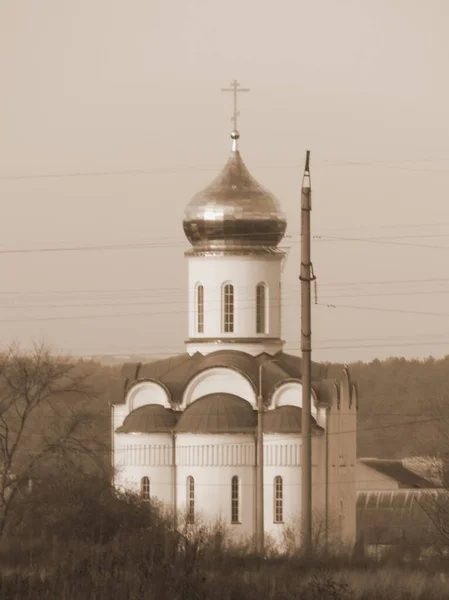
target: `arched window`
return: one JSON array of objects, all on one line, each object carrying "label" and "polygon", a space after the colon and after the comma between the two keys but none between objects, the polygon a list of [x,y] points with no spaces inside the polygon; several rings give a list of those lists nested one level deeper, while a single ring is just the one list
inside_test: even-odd
[{"label": "arched window", "polygon": [[196,307],[197,329],[197,333],[204,333],[204,285],[198,284],[196,291]]},{"label": "arched window", "polygon": [[195,519],[195,496],[194,479],[191,475],[187,479],[187,521],[189,524],[193,524]]},{"label": "arched window", "polygon": [[276,476],[274,480],[274,523],[283,523],[283,481],[281,476]]},{"label": "arched window", "polygon": [[141,480],[141,497],[146,500],[151,498],[150,497],[150,479],[147,477],[143,477]]},{"label": "arched window", "polygon": [[237,476],[233,476],[231,482],[231,523],[236,524],[240,523],[240,516],[239,511],[240,513],[239,490],[239,479]]},{"label": "arched window", "polygon": [[230,333],[234,332],[234,286],[231,284],[226,284],[223,288],[223,328],[224,332]]},{"label": "arched window", "polygon": [[266,333],[266,287],[264,283],[259,283],[256,287],[256,333]]}]

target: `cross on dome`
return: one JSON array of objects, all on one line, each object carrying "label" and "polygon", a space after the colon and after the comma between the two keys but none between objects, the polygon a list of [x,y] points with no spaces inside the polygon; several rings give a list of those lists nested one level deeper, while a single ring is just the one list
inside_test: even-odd
[{"label": "cross on dome", "polygon": [[233,92],[233,116],[230,118],[233,123],[233,130],[231,134],[231,138],[233,139],[233,151],[237,150],[237,141],[240,136],[238,129],[238,117],[240,114],[237,107],[237,102],[238,98],[237,94],[240,92],[248,92],[251,90],[248,88],[241,88],[239,82],[234,79],[231,83],[229,88],[222,88],[222,92]]}]

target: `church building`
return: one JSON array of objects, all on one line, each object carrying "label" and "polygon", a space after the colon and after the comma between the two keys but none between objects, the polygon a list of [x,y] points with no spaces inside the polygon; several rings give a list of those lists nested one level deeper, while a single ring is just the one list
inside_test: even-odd
[{"label": "church building", "polygon": [[[191,199],[185,210],[183,228],[191,247],[185,254],[188,277],[188,336],[184,353],[145,364],[128,363],[123,366],[121,380],[116,382],[111,398],[114,478],[116,488],[138,491],[145,498],[152,498],[175,510],[187,523],[223,521],[237,536],[251,538],[256,534],[256,446],[258,418],[263,418],[263,498],[264,532],[281,544],[286,527],[298,529],[301,512],[301,397],[301,358],[284,352],[281,327],[282,303],[281,270],[284,252],[278,247],[286,231],[286,220],[276,197],[260,185],[249,172],[238,149],[239,134],[236,127],[231,135],[232,149],[228,162],[213,182]],[[351,379],[347,368],[331,373],[328,367],[312,364],[312,492],[314,523],[345,542],[354,543],[356,535],[356,473],[357,386]],[[257,412],[258,396],[263,398],[263,414]]]}]

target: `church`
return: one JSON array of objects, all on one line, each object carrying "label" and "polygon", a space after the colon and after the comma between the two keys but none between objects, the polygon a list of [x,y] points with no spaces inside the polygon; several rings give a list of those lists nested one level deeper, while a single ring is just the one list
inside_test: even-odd
[{"label": "church", "polygon": [[[239,132],[234,125],[230,158],[215,180],[192,198],[185,209],[183,228],[191,247],[185,254],[188,277],[188,334],[184,353],[149,363],[126,363],[111,392],[111,432],[115,488],[139,492],[143,498],[154,499],[174,511],[188,524],[222,521],[238,538],[253,538],[257,533],[257,455],[256,450],[258,418],[263,418],[263,513],[264,533],[280,545],[288,528],[299,528],[301,513],[301,426],[302,380],[301,359],[283,351],[281,271],[285,253],[278,247],[288,226],[278,199],[255,180],[246,167],[239,149]],[[312,363],[312,498],[314,527],[346,544],[354,545],[357,535],[357,491],[396,489],[400,484],[378,464],[356,459],[358,390],[347,369]],[[260,396],[263,402],[262,415],[257,410]]]}]

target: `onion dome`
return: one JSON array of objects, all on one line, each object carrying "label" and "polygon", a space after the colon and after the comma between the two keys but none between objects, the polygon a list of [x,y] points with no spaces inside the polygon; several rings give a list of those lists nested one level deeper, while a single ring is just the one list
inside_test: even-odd
[{"label": "onion dome", "polygon": [[115,433],[167,433],[174,430],[178,416],[176,412],[157,404],[151,404],[142,406],[134,410],[126,417],[122,426],[117,429]]},{"label": "onion dome", "polygon": [[[267,411],[264,415],[264,433],[281,433],[286,434],[290,433],[301,434],[301,423],[302,409],[299,407],[290,405],[286,405]],[[318,427],[315,419],[311,416],[312,430],[316,430]]]},{"label": "onion dome", "polygon": [[232,394],[224,393],[213,393],[202,397],[188,406],[180,418],[176,430],[179,433],[204,433],[208,434],[243,433],[254,433],[256,426],[257,414],[246,400]]},{"label": "onion dome", "polygon": [[231,135],[233,142],[233,149],[230,158],[222,171],[211,184],[194,196],[186,208],[183,223],[184,232],[195,251],[234,250],[275,248],[283,238],[286,228],[286,221],[277,199],[254,179],[247,169],[237,148],[238,131],[234,131]]}]

